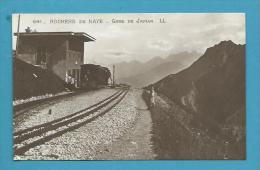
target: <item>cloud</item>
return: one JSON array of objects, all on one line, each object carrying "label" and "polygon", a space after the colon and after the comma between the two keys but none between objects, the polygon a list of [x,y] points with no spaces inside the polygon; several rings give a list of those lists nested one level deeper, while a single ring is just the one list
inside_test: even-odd
[{"label": "cloud", "polygon": [[163,51],[169,51],[172,47],[171,43],[169,41],[163,40],[156,40],[154,41],[149,41],[147,45],[149,48],[156,49]]},{"label": "cloud", "polygon": [[113,60],[124,60],[128,58],[128,59],[132,57],[130,56],[133,55],[133,54],[129,52],[125,49],[112,49],[108,50],[102,55],[106,58]]},{"label": "cloud", "polygon": [[[187,13],[183,14],[167,13],[158,13],[154,14],[146,13],[133,13],[129,14],[125,13],[123,14],[21,14],[21,31],[28,26],[39,31],[67,31],[84,32],[96,38],[96,42],[89,42],[85,43],[85,58],[88,63],[94,62],[102,64],[133,60],[146,61],[156,56],[165,57],[172,53],[177,53],[183,51],[197,51],[203,53],[207,48],[216,44],[223,40],[231,40],[236,43],[245,44],[245,14],[241,13]],[[113,19],[135,19],[139,18],[154,19],[154,24],[113,24],[110,22],[104,22],[104,24],[47,24],[48,19],[53,17],[60,18],[91,19],[101,18],[105,21],[110,21]],[[32,19],[41,19],[42,21],[46,21],[46,24],[33,24]],[[13,22],[13,30],[17,30],[17,16],[14,15]],[[156,22],[160,18],[164,18],[166,22],[164,25]],[[16,38],[14,36],[13,47],[15,49],[15,42]]]}]

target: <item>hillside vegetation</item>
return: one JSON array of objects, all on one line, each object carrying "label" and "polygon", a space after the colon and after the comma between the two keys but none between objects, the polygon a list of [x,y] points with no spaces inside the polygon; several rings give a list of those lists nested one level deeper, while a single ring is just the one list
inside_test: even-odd
[{"label": "hillside vegetation", "polygon": [[149,105],[149,95],[148,90],[153,86],[157,94],[155,107],[151,108],[154,130],[154,140],[160,160],[161,159],[245,159],[245,119],[246,115],[245,104],[245,45],[238,45],[230,41],[223,41],[218,44],[207,49],[203,55],[189,67],[175,74],[170,74],[154,84],[151,84],[145,88],[144,97]]}]

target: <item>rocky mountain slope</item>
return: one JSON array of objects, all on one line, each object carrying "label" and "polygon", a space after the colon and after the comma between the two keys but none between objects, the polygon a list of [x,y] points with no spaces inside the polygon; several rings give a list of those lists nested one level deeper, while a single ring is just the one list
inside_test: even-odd
[{"label": "rocky mountain slope", "polygon": [[153,124],[153,142],[155,145],[155,149],[159,159],[246,159],[246,143],[245,120],[246,114],[245,99],[245,45],[239,45],[235,44],[231,41],[223,41],[212,47],[208,48],[204,54],[188,68],[177,73],[169,75],[157,82],[148,86],[144,90],[143,97],[149,106],[151,97],[149,92],[152,86],[154,87],[156,92],[154,96],[155,104],[150,108]]},{"label": "rocky mountain slope", "polygon": [[245,45],[239,45],[235,44],[231,41],[223,41],[218,44],[207,49],[205,53],[195,62],[188,68],[176,74],[172,74],[166,77],[154,84],[158,92],[163,94],[182,106],[198,115],[200,115],[222,124],[231,116],[243,112],[242,116],[245,115],[245,52]]}]

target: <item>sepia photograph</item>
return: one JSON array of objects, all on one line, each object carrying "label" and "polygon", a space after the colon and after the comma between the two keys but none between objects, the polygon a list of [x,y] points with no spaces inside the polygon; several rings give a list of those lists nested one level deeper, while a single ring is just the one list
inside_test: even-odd
[{"label": "sepia photograph", "polygon": [[246,153],[246,40],[245,13],[74,13],[36,14],[18,13],[12,15],[13,110],[13,160],[246,160]]}]

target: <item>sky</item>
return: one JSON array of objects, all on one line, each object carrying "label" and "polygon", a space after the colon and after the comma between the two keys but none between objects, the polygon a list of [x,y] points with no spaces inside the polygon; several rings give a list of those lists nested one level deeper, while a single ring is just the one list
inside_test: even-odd
[{"label": "sky", "polygon": [[[245,15],[242,13],[155,13],[139,13],[125,14],[118,13],[116,14],[20,14],[20,32],[24,32],[27,26],[38,32],[60,32],[65,31],[84,32],[90,35],[97,40],[93,42],[86,42],[85,45],[84,55],[85,63],[90,63],[108,65],[119,62],[136,60],[141,62],[145,62],[154,57],[166,57],[170,54],[178,53],[183,51],[204,53],[206,49],[224,40],[231,40],[235,43],[240,44],[245,44],[246,35],[245,34]],[[18,18],[18,14],[13,14],[12,21],[13,27],[13,32],[17,32]],[[13,49],[15,49],[16,37],[13,36]],[[93,23],[94,20],[102,21],[102,23]],[[141,20],[143,22],[137,22]]]}]

